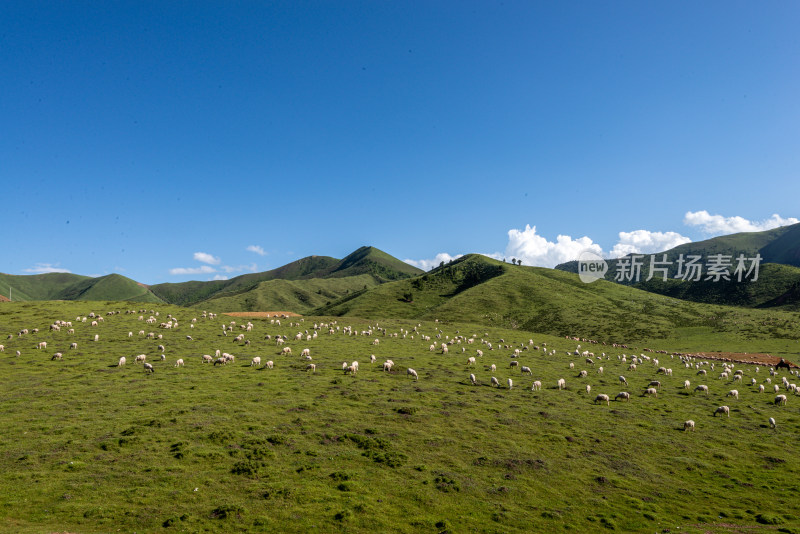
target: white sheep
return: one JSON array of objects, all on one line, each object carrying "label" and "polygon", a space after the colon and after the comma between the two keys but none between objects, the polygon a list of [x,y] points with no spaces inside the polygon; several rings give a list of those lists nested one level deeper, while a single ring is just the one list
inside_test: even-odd
[{"label": "white sheep", "polygon": [[144,369],[145,373],[154,373],[154,367],[149,363],[144,363]]},{"label": "white sheep", "polygon": [[629,401],[630,399],[630,394],[627,392],[622,392],[618,393],[615,397],[615,401],[619,399],[621,399],[625,401]]},{"label": "white sheep", "polygon": [[117,366],[120,367],[125,365],[126,363],[126,358],[127,357],[123,356],[119,358]]},{"label": "white sheep", "polygon": [[145,362],[146,358],[146,355],[144,354],[140,354],[135,357],[135,362],[133,363]]},{"label": "white sheep", "polygon": [[566,386],[565,379],[561,378],[557,381],[557,383],[558,389],[561,390],[566,388]]},{"label": "white sheep", "polygon": [[78,345],[76,342],[74,342],[70,344],[70,349],[77,349]]},{"label": "white sheep", "polygon": [[304,348],[301,352],[301,356],[305,357],[306,356],[310,356],[310,349],[306,348]]},{"label": "white sheep", "polygon": [[266,362],[265,366],[270,369],[273,369],[274,365],[274,362],[271,360]]},{"label": "white sheep", "polygon": [[688,431],[689,430],[694,431],[695,429],[695,422],[692,420],[688,420],[684,422],[684,431]]},{"label": "white sheep", "polygon": [[202,358],[203,363],[209,363],[213,361],[213,360],[212,356],[208,355],[203,355]]},{"label": "white sheep", "polygon": [[184,367],[184,360],[182,359],[177,359],[174,366],[177,367]]},{"label": "white sheep", "polygon": [[492,372],[495,372],[496,370],[496,366],[495,364],[491,364],[490,368]]},{"label": "white sheep", "polygon": [[418,374],[414,369],[410,368],[408,368],[407,371],[407,375],[412,377],[415,379],[413,380],[418,380]]},{"label": "white sheep", "polygon": [[250,367],[262,365],[261,364],[261,358],[257,356],[251,359],[251,362]]},{"label": "white sheep", "polygon": [[601,365],[599,368],[598,366],[597,373],[599,374],[603,374],[604,370],[604,369]]},{"label": "white sheep", "polygon": [[786,405],[787,401],[787,399],[786,395],[781,394],[776,396],[774,400],[774,404],[779,405]]},{"label": "white sheep", "polygon": [[735,398],[736,399],[740,398],[739,397],[739,395],[738,390],[734,389],[732,390],[730,390],[726,395],[726,397],[730,396]]},{"label": "white sheep", "polygon": [[770,417],[769,420],[770,427],[774,429],[776,428],[776,422],[774,418],[772,417]]},{"label": "white sheep", "polygon": [[56,352],[51,359],[52,360],[62,360],[63,354],[59,352]]},{"label": "white sheep", "polygon": [[587,395],[591,393],[591,385],[587,384],[585,387],[586,393]]},{"label": "white sheep", "polygon": [[512,379],[510,378],[507,379],[508,388],[509,390],[512,389],[513,383]]},{"label": "white sheep", "polygon": [[469,357],[467,361],[467,366],[475,365],[476,361],[476,358],[474,357]]},{"label": "white sheep", "polygon": [[531,389],[532,391],[536,391],[541,390],[542,385],[541,381],[537,381],[539,380],[535,381],[534,381]]},{"label": "white sheep", "polygon": [[763,393],[765,390],[765,388],[763,384],[760,384],[758,389],[759,393]]},{"label": "white sheep", "polygon": [[495,386],[499,387],[499,381],[496,377],[492,376],[491,379],[491,386]]},{"label": "white sheep", "polygon": [[306,371],[310,370],[315,373],[316,369],[316,365],[313,363],[311,363],[306,366]]},{"label": "white sheep", "polygon": [[529,367],[525,366],[522,366],[521,369],[521,374],[528,374],[532,375],[532,371]]},{"label": "white sheep", "polygon": [[622,384],[628,385],[626,378],[624,376],[620,375],[619,378],[619,382]]},{"label": "white sheep", "polygon": [[689,380],[685,380],[684,383],[684,389],[689,389],[690,387],[690,382]]},{"label": "white sheep", "polygon": [[656,397],[658,397],[658,393],[656,388],[655,388],[650,387],[645,390],[644,395],[653,395]]},{"label": "white sheep", "polygon": [[582,378],[586,378],[588,374],[586,370],[581,370],[579,374],[579,377]]},{"label": "white sheep", "polygon": [[608,395],[604,394],[600,393],[602,394],[599,394],[595,397],[594,402],[596,404],[605,401],[609,406],[610,404],[610,399]]},{"label": "white sheep", "polygon": [[695,387],[694,392],[700,391],[705,392],[706,395],[710,394],[709,393],[708,386],[706,385],[697,385],[699,386]]},{"label": "white sheep", "polygon": [[728,406],[720,406],[715,410],[713,415],[716,416],[718,413],[727,415],[729,418],[730,410]]},{"label": "white sheep", "polygon": [[475,375],[471,373],[469,377],[472,384],[475,385],[477,384],[477,380]]}]

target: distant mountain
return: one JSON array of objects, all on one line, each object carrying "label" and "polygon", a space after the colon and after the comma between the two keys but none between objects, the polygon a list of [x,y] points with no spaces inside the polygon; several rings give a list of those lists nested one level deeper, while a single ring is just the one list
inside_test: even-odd
[{"label": "distant mountain", "polygon": [[67,273],[51,273],[35,275],[13,275],[0,273],[0,294],[15,301],[46,300],[122,300],[159,303],[163,301],[151,292],[147,287],[119,274],[112,274],[100,277],[91,277]]},{"label": "distant mountain", "polygon": [[[609,268],[605,279],[651,292],[691,301],[751,307],[780,307],[786,309],[800,309],[800,303],[791,291],[800,281],[800,223],[762,232],[737,233],[682,245],[666,251],[645,255],[639,279],[616,279],[621,260],[630,262],[631,255],[607,261]],[[730,280],[706,280],[708,274],[705,264],[714,256],[719,254],[730,256],[732,265],[728,272],[733,272],[740,254],[746,258],[745,266],[749,269],[752,263],[751,259],[760,254],[761,258],[757,281],[751,281],[754,274],[740,282],[732,275]],[[700,281],[689,281],[678,278],[679,259],[682,254],[685,260],[691,256],[700,256],[704,268]],[[651,280],[647,281],[650,271],[650,256],[661,262],[665,254],[669,263],[666,282],[661,272],[656,272]],[[555,269],[578,273],[578,261],[572,261],[557,266]]]},{"label": "distant mountain", "polygon": [[[303,312],[357,290],[395,280],[408,278],[424,272],[374,247],[366,246],[358,249],[341,260],[325,256],[309,256],[270,271],[246,274],[225,281],[191,282],[153,285],[149,288],[166,302],[187,306],[197,305],[214,306],[220,305],[227,311],[251,311],[261,309],[274,309],[282,306],[282,310]],[[334,283],[333,279],[351,279],[347,281]],[[331,280],[324,284],[318,280]]]}]

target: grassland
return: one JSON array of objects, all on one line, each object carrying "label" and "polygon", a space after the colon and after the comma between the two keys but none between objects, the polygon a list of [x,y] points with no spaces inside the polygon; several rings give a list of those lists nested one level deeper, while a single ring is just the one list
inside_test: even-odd
[{"label": "grassland", "polygon": [[[352,317],[307,317],[293,324],[252,319],[252,332],[236,329],[225,337],[220,326],[232,318],[203,319],[196,310],[152,304],[145,313],[125,314],[131,302],[0,303],[0,333],[12,334],[0,356],[0,417],[4,423],[0,446],[0,529],[4,532],[232,532],[544,532],[740,532],[765,531],[800,532],[796,495],[800,489],[799,398],[790,394],[787,406],[775,406],[772,393],[758,394],[748,379],[765,382],[767,370],[744,367],[746,385],[717,379],[719,366],[704,377],[669,356],[646,353],[674,371],[673,376],[658,375],[652,361],[631,372],[619,357],[641,352],[586,344],[598,360],[593,366],[568,353],[577,343],[558,336],[474,324],[410,319],[365,320]],[[512,350],[530,342],[557,352],[552,356],[528,346],[517,360],[534,371],[531,377],[510,366]],[[156,372],[146,376],[139,364],[116,368],[118,357],[146,353]],[[222,367],[201,363],[201,356],[218,348],[236,355],[235,362]],[[476,336],[475,344],[453,344],[447,356],[428,347],[459,335]],[[162,329],[139,320],[158,310],[158,323],[171,314],[180,320],[178,329]],[[595,393],[614,395],[626,388],[632,401],[593,405]],[[288,335],[294,356],[278,356],[274,336]],[[709,385],[710,395],[695,395],[683,389],[685,379]],[[75,334],[47,330],[55,319],[72,320]],[[769,326],[754,324],[749,338],[769,343]],[[308,373],[298,351],[309,347],[318,371]],[[663,382],[657,398],[640,396],[652,378]],[[274,370],[249,367],[252,356],[275,360]],[[489,387],[491,376],[514,379],[513,389]],[[106,317],[97,327],[74,320],[91,312]],[[344,376],[341,362],[359,360],[359,375]],[[315,339],[294,341],[295,333],[313,333],[315,323],[321,326]],[[479,349],[485,353],[471,370],[465,360]],[[715,407],[730,405],[730,418],[712,416]],[[379,363],[393,359],[398,371],[385,374]],[[680,338],[698,344],[705,333],[697,331]],[[696,432],[681,431],[686,419],[696,420]],[[138,331],[161,333],[164,339],[146,340]],[[348,325],[369,335],[344,335],[341,330]],[[419,382],[405,376],[407,366],[418,370]],[[533,379],[544,382],[542,391],[530,391]],[[738,400],[724,396],[733,387],[741,392]],[[555,388],[557,378],[567,379],[565,392]],[[160,362],[157,344],[164,344],[166,360]],[[233,341],[243,331],[249,346]],[[186,368],[174,368],[177,357],[186,360]],[[626,375],[630,386],[620,386],[617,376]],[[50,360],[55,351],[64,353],[63,361]],[[773,431],[766,422],[771,416],[779,423]],[[787,352],[794,340],[778,340]],[[468,381],[470,371],[478,377],[477,387]],[[17,336],[23,327],[40,332]],[[586,379],[577,378],[580,369],[589,371]],[[46,339],[47,350],[33,348]]]}]

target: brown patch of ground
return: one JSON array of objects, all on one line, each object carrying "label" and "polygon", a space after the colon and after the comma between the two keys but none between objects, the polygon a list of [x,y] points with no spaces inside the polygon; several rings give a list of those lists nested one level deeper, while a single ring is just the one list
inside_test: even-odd
[{"label": "brown patch of ground", "polygon": [[282,311],[271,311],[267,312],[229,312],[222,314],[234,317],[242,317],[265,318],[275,318],[296,317],[300,317],[302,316],[294,312]]},{"label": "brown patch of ground", "polygon": [[10,299],[2,295],[0,295],[0,302],[10,302]]},{"label": "brown patch of ground", "polygon": [[[696,354],[698,356],[710,359],[728,361],[739,363],[747,363],[765,365],[774,365],[780,362],[781,357],[771,355],[764,353],[742,353],[720,352],[702,352]],[[799,367],[790,361],[786,360],[792,367]]]}]

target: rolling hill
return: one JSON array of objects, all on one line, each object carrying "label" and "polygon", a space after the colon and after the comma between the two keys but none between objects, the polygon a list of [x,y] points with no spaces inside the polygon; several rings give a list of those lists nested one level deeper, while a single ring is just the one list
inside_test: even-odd
[{"label": "rolling hill", "polygon": [[151,292],[147,287],[119,274],[111,274],[100,277],[91,277],[67,273],[50,273],[35,275],[12,275],[0,273],[0,294],[8,297],[10,288],[13,301],[52,300],[121,300],[159,303],[164,302]]},{"label": "rolling hill", "polygon": [[[639,280],[615,280],[621,260],[630,261],[630,254],[624,258],[607,261],[609,268],[606,279],[618,283],[631,286],[651,292],[691,301],[750,307],[777,307],[789,310],[800,310],[796,287],[800,280],[800,223],[762,232],[739,233],[686,244],[652,255],[658,261],[665,259],[670,263],[667,272],[667,281],[660,272],[647,282],[650,271],[650,255],[645,255]],[[719,254],[730,256],[732,265],[728,272],[733,271],[737,263],[736,258],[741,254],[746,258],[745,267],[749,268],[753,263],[748,260],[760,254],[762,258],[757,281],[752,281],[753,275],[740,282],[732,275],[731,280],[707,280],[705,268],[699,281],[675,279],[678,274],[678,261],[680,257],[700,256],[700,264]],[[578,261],[571,261],[557,266],[556,269],[574,273],[578,273]]]},{"label": "rolling hill", "polygon": [[777,312],[771,315],[733,307],[688,302],[603,280],[590,284],[583,284],[575,274],[552,269],[509,265],[484,256],[471,254],[416,278],[390,283],[351,295],[312,311],[313,315],[348,316],[470,322],[474,324],[539,332],[562,336],[588,337],[609,342],[625,342],[656,338],[667,339],[686,329],[696,329],[716,333],[726,332],[747,339],[749,324],[774,321],[774,337],[779,338],[794,335],[795,313]]}]

